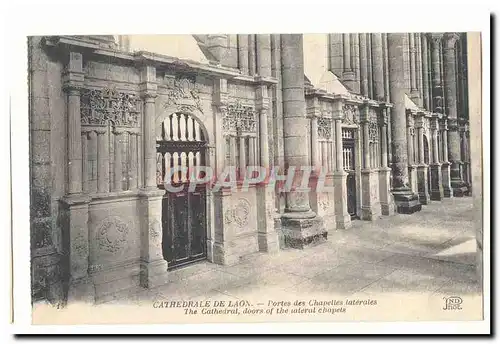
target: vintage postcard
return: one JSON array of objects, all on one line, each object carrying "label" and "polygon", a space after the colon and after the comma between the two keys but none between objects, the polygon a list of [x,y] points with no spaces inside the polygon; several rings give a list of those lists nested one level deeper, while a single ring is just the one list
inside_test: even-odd
[{"label": "vintage postcard", "polygon": [[245,323],[383,321],[475,321],[484,320],[482,126],[482,33],[447,31],[378,32],[186,34],[142,35],[32,35],[27,37],[29,142],[30,276],[32,323],[40,325]]}]

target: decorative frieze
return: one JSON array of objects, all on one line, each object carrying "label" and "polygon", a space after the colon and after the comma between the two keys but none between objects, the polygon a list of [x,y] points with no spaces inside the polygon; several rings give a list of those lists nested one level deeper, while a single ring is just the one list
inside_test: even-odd
[{"label": "decorative frieze", "polygon": [[242,105],[239,101],[233,104],[229,104],[223,113],[223,131],[227,133],[230,132],[255,133],[257,129],[257,124],[255,110],[251,107]]},{"label": "decorative frieze", "polygon": [[138,107],[139,99],[136,95],[117,91],[115,88],[104,88],[102,89],[88,89],[82,92],[80,99],[81,107],[81,123],[87,125],[106,125],[110,122],[116,126],[139,127],[139,111]]},{"label": "decorative frieze", "polygon": [[179,111],[191,112],[195,110],[198,110],[203,113],[203,108],[199,94],[199,90],[195,82],[195,78],[187,77],[176,78],[169,76],[165,76],[165,84],[168,89],[167,101],[164,103],[164,107],[176,106]]},{"label": "decorative frieze", "polygon": [[321,139],[326,139],[328,140],[332,138],[332,120],[329,118],[319,117],[317,120],[318,134],[318,138]]}]

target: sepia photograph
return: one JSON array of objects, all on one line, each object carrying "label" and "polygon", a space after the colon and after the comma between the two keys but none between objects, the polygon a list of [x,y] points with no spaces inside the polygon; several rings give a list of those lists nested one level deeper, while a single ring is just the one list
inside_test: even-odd
[{"label": "sepia photograph", "polygon": [[316,313],[317,317],[346,316],[358,305],[369,314],[377,311],[377,303],[391,293],[423,294],[427,300],[439,299],[443,318],[464,307],[470,320],[481,319],[481,286],[476,251],[480,247],[473,224],[473,191],[482,184],[473,180],[469,131],[468,43],[476,35],[456,32],[434,33],[397,33],[143,35],[115,36],[29,36],[29,53],[32,273],[32,303],[45,302],[62,307],[74,302],[96,305],[150,305],[189,322],[211,314],[251,316],[273,310],[277,317]]},{"label": "sepia photograph", "polygon": [[29,318],[32,325],[101,325],[252,324],[382,322],[484,322],[489,277],[489,227],[484,227],[485,185],[483,162],[483,106],[484,32],[457,29],[455,24],[444,30],[339,30],[306,32],[229,30],[187,33],[96,32],[88,25],[88,33],[32,34],[25,36],[26,85],[25,116],[28,155],[15,158],[26,161],[26,217],[13,216],[13,260],[15,264],[20,220],[29,234],[29,275],[13,266],[13,294],[18,284],[29,284]]}]

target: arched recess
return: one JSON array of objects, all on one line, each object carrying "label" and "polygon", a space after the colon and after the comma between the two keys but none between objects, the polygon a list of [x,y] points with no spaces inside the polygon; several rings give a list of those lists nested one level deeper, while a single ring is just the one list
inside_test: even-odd
[{"label": "arched recess", "polygon": [[[159,115],[156,120],[157,176],[157,183],[158,187],[166,190],[162,205],[162,238],[163,258],[168,261],[169,269],[177,268],[207,258],[207,186],[203,184],[193,184],[193,168],[201,166],[209,166],[209,155],[207,151],[209,139],[207,131],[202,122],[192,112],[182,111],[176,111]],[[199,177],[204,177],[200,173]]]}]

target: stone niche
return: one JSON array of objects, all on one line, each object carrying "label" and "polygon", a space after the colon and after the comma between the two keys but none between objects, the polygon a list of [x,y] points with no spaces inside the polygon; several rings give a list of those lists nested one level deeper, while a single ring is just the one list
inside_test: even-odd
[{"label": "stone niche", "polygon": [[140,226],[139,199],[135,196],[125,198],[109,200],[103,199],[96,199],[91,202],[89,209],[89,272],[95,285],[96,295],[96,302],[106,301],[114,293],[127,289],[138,286],[139,282],[140,236]]}]

